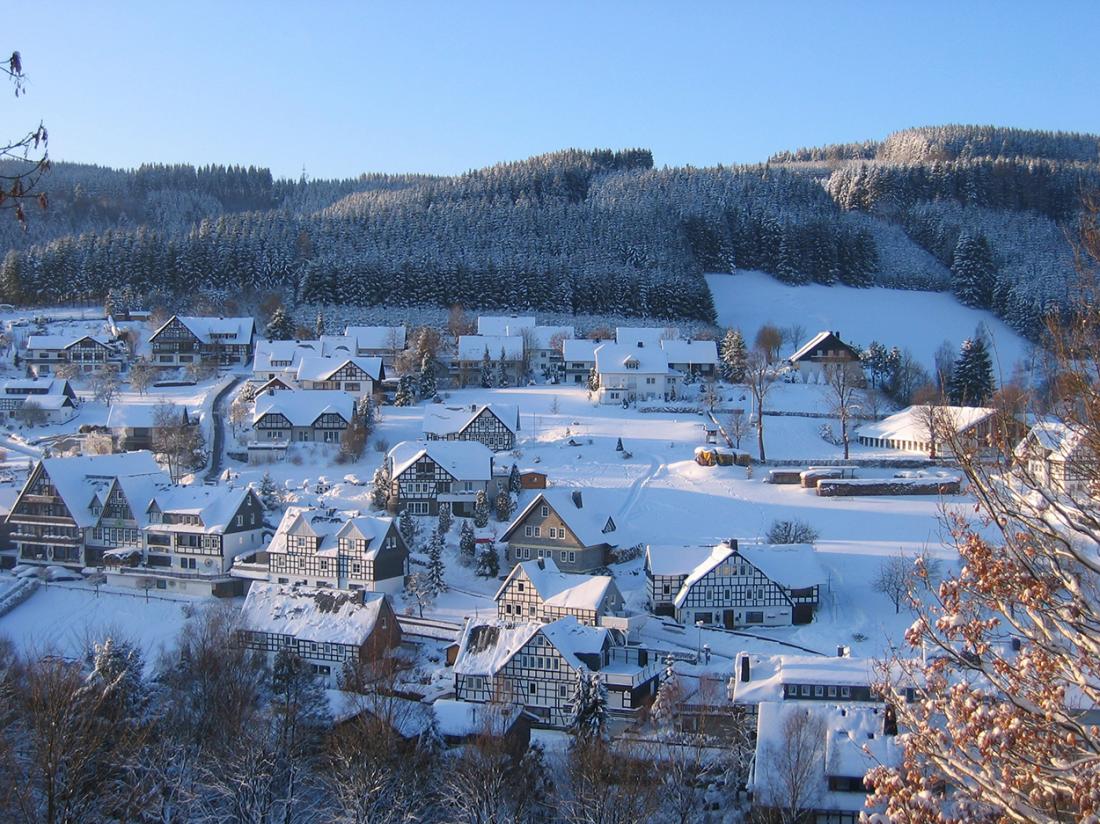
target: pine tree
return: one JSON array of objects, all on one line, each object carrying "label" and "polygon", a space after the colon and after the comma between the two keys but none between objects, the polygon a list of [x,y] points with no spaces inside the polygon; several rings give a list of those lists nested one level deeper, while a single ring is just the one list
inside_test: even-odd
[{"label": "pine tree", "polygon": [[268,470],[264,472],[258,492],[260,498],[265,510],[269,512],[273,512],[281,508],[281,496]]},{"label": "pine tree", "polygon": [[992,363],[982,335],[963,342],[959,356],[954,365],[954,369],[948,389],[948,393],[952,404],[963,406],[981,406],[988,402],[995,388]]},{"label": "pine tree", "polygon": [[435,363],[430,354],[425,353],[422,359],[418,378],[419,384],[419,394],[421,398],[430,399],[435,397],[437,390],[437,386],[435,370]]},{"label": "pine tree", "polygon": [[952,288],[959,301],[967,306],[978,308],[988,308],[992,305],[996,278],[996,267],[991,249],[987,240],[983,234],[974,235],[964,231],[959,238],[953,254],[951,269],[953,275]]},{"label": "pine tree", "polygon": [[111,704],[136,722],[147,702],[150,693],[143,679],[144,664],[140,650],[125,642],[119,642],[109,637],[102,643],[94,644],[90,657],[92,668],[88,681],[96,684],[106,694],[111,694]]},{"label": "pine tree", "polygon": [[266,337],[270,340],[291,340],[294,336],[294,323],[284,307],[280,305],[273,313],[265,331]]},{"label": "pine tree", "polygon": [[428,586],[435,593],[447,592],[448,588],[445,578],[445,569],[442,555],[444,546],[443,537],[436,527],[432,532],[428,542],[427,550],[428,560],[427,568]]},{"label": "pine tree", "polygon": [[583,669],[578,672],[573,698],[574,718],[571,727],[575,740],[589,742],[607,739],[607,726],[608,718],[606,686],[598,673]]},{"label": "pine tree", "polygon": [[459,548],[460,557],[466,565],[471,565],[475,562],[476,546],[476,538],[470,519],[463,519],[462,525],[460,533]]},{"label": "pine tree", "polygon": [[522,489],[522,484],[521,475],[517,464],[513,463],[511,469],[508,482],[508,491],[518,495]]},{"label": "pine tree", "polygon": [[747,361],[747,348],[743,337],[739,329],[729,328],[722,341],[720,355],[722,376],[724,380],[733,383],[743,383],[745,378],[745,372]]},{"label": "pine tree", "polygon": [[494,505],[497,520],[501,522],[507,522],[510,518],[515,508],[515,503],[507,489],[502,489],[496,497]]},{"label": "pine tree", "polygon": [[453,523],[451,503],[446,502],[441,502],[438,506],[438,528],[440,535],[445,537],[449,532]]},{"label": "pine tree", "polygon": [[398,527],[407,547],[411,550],[416,546],[416,540],[420,531],[420,526],[415,516],[411,515],[407,509],[401,512]]},{"label": "pine tree", "polygon": [[482,549],[477,555],[477,560],[475,569],[475,573],[480,577],[495,578],[499,575],[499,555],[495,543],[489,542],[482,545]]},{"label": "pine tree", "polygon": [[376,509],[385,510],[389,498],[391,481],[388,462],[384,460],[382,464],[375,470],[372,480],[372,486],[370,494],[371,505]]},{"label": "pine tree", "polygon": [[493,376],[492,361],[487,346],[483,354],[480,371],[480,384],[482,388],[493,388]]},{"label": "pine tree", "polygon": [[377,410],[373,398],[368,394],[361,397],[356,406],[356,414],[368,436],[373,432],[375,424],[377,420]]},{"label": "pine tree", "polygon": [[322,311],[318,311],[315,322],[314,334],[316,339],[319,339],[326,334],[326,327],[324,315]]},{"label": "pine tree", "polygon": [[416,401],[414,382],[414,378],[410,375],[403,375],[400,379],[394,401],[394,406],[403,407],[413,405]]},{"label": "pine tree", "polygon": [[587,380],[587,387],[590,392],[598,392],[600,385],[600,378],[595,366],[593,366],[590,370]]},{"label": "pine tree", "polygon": [[621,436],[617,440],[615,450],[618,452],[624,452],[624,447]]},{"label": "pine tree", "polygon": [[476,492],[473,513],[473,518],[474,526],[478,528],[485,528],[488,524],[490,509],[485,491],[480,489]]},{"label": "pine tree", "polygon": [[507,370],[506,353],[504,347],[502,346],[499,359],[496,364],[496,372],[495,385],[498,387],[505,387],[509,386],[509,378]]}]

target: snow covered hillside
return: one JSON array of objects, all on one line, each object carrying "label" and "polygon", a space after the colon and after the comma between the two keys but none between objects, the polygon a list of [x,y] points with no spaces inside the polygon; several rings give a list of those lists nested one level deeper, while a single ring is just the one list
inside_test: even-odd
[{"label": "snow covered hillside", "polygon": [[712,293],[719,325],[740,328],[750,345],[761,325],[772,324],[782,329],[797,324],[803,328],[806,338],[821,330],[839,331],[843,340],[865,346],[875,339],[884,345],[908,349],[927,368],[932,369],[935,350],[947,339],[956,351],[963,340],[972,336],[978,324],[984,324],[992,343],[991,349],[998,378],[1010,376],[1015,365],[1028,360],[1032,346],[989,312],[964,307],[949,294],[880,288],[859,289],[840,285],[826,286],[815,284],[796,286],[787,285],[764,273],[746,270],[731,274],[707,274],[706,279]]}]

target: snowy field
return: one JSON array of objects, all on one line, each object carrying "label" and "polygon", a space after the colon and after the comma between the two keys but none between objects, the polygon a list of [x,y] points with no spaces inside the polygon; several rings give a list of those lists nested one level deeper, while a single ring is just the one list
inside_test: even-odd
[{"label": "snowy field", "polygon": [[795,286],[784,284],[769,275],[754,271],[740,271],[734,274],[712,274],[706,276],[713,298],[719,325],[740,328],[750,345],[761,325],[770,324],[783,328],[798,324],[805,330],[807,338],[822,330],[839,331],[843,340],[865,346],[876,340],[888,347],[907,349],[928,369],[932,369],[935,351],[945,339],[957,350],[963,340],[972,336],[978,324],[984,324],[991,339],[995,374],[1008,378],[1017,363],[1028,361],[1031,345],[989,312],[966,308],[949,294],[880,288],[859,289],[845,286],[825,286],[818,284]]}]

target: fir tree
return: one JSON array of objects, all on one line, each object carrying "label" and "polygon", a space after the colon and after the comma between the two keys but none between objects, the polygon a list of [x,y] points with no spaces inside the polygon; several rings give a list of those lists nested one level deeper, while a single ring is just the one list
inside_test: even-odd
[{"label": "fir tree", "polygon": [[507,489],[502,489],[496,497],[494,505],[497,520],[501,522],[507,522],[511,516],[515,508],[515,504],[510,494]]},{"label": "fir tree", "polygon": [[521,474],[516,463],[513,463],[511,469],[508,482],[508,491],[517,495],[521,492],[522,488]]},{"label": "fir tree", "polygon": [[109,637],[102,643],[94,644],[90,657],[92,671],[88,680],[105,693],[111,695],[111,705],[136,722],[148,700],[149,692],[143,678],[144,663],[140,650],[125,642],[119,642]]},{"label": "fir tree", "polygon": [[496,372],[495,385],[498,387],[506,387],[510,384],[507,368],[506,353],[504,347],[502,346],[499,359],[496,364]]},{"label": "fir tree", "polygon": [[571,728],[576,741],[590,742],[606,740],[608,716],[606,687],[598,672],[592,672],[586,669],[578,671],[573,697],[574,716]]},{"label": "fir tree", "polygon": [[266,337],[270,340],[291,340],[294,336],[294,324],[284,307],[280,305],[273,313],[265,331]]},{"label": "fir tree", "polygon": [[499,555],[495,543],[489,542],[482,545],[482,549],[477,555],[477,559],[475,572],[479,577],[494,578],[499,575]]},{"label": "fir tree", "polygon": [[482,388],[492,388],[494,377],[491,358],[487,346],[483,354],[480,370],[480,384]]},{"label": "fir tree", "polygon": [[624,446],[621,437],[618,437],[616,444],[615,451],[620,452],[624,452]]},{"label": "fir tree", "polygon": [[463,519],[460,535],[459,546],[460,557],[466,565],[471,565],[475,562],[476,546],[476,538],[470,519]]},{"label": "fir tree", "polygon": [[438,506],[438,528],[440,535],[445,537],[449,532],[453,523],[451,503],[446,502],[441,502]]},{"label": "fir tree", "polygon": [[430,399],[435,397],[437,390],[437,386],[435,370],[435,363],[430,354],[425,353],[422,359],[418,378],[419,384],[419,394],[421,398]]},{"label": "fir tree", "polygon": [[726,333],[722,341],[720,354],[722,378],[728,382],[735,383],[743,383],[745,378],[745,372],[747,361],[747,348],[740,330],[731,327]]},{"label": "fir tree", "polygon": [[400,513],[398,526],[399,531],[403,538],[407,547],[411,550],[416,546],[416,541],[420,531],[420,526],[415,516],[411,515],[406,508]]},{"label": "fir tree", "polygon": [[436,527],[432,532],[428,542],[427,551],[428,558],[427,569],[428,586],[435,593],[447,592],[448,588],[445,578],[445,569],[442,555],[444,546],[443,537]]},{"label": "fir tree", "polygon": [[377,420],[377,411],[372,395],[366,394],[357,402],[355,413],[368,436],[373,432],[375,424]]},{"label": "fir tree", "polygon": [[600,378],[595,366],[593,366],[590,370],[587,380],[587,389],[591,392],[598,392],[600,385]]},{"label": "fir tree", "polygon": [[269,512],[273,512],[281,508],[281,496],[269,472],[265,470],[258,492],[260,498],[265,510]]},{"label": "fir tree", "polygon": [[996,277],[996,267],[988,241],[983,234],[974,235],[964,231],[959,238],[953,254],[951,269],[953,277],[952,288],[959,301],[965,305],[977,308],[990,308],[993,301]]},{"label": "fir tree", "polygon": [[385,510],[389,498],[391,481],[388,462],[384,460],[382,464],[375,470],[372,480],[372,486],[370,494],[371,505],[376,509]]},{"label": "fir tree", "polygon": [[978,336],[963,342],[959,356],[955,363],[948,393],[952,404],[962,406],[981,406],[987,403],[992,396],[995,386],[991,359],[982,336]]},{"label": "fir tree", "polygon": [[322,311],[318,311],[315,322],[314,333],[316,339],[319,339],[326,334],[326,327],[324,315]]},{"label": "fir tree", "polygon": [[403,407],[413,405],[416,401],[414,382],[413,376],[409,375],[403,375],[400,379],[394,401],[394,406]]},{"label": "fir tree", "polygon": [[484,490],[479,489],[476,494],[473,511],[473,518],[474,526],[478,528],[485,528],[488,524],[490,509],[486,494]]}]

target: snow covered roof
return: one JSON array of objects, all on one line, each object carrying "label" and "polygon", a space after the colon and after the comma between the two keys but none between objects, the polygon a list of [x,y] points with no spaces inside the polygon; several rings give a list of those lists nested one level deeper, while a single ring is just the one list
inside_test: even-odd
[{"label": "snow covered roof", "polygon": [[740,556],[755,567],[769,579],[782,586],[791,589],[807,588],[821,583],[827,578],[818,560],[813,546],[808,544],[777,545],[759,544],[739,544],[735,551],[727,542],[714,547],[709,555],[688,575],[674,601],[676,607],[682,607],[692,586],[722,563],[736,554]]},{"label": "snow covered roof", "polygon": [[39,377],[37,378],[22,378],[7,380],[0,384],[0,393],[9,396],[16,396],[34,394],[38,396],[59,395],[71,391],[68,381],[51,377]]},{"label": "snow covered roof", "polygon": [[645,564],[652,574],[666,576],[687,576],[710,557],[714,550],[714,546],[710,545],[699,546],[695,545],[672,545],[668,546],[656,545],[648,545],[646,551],[646,559]]},{"label": "snow covered roof", "polygon": [[718,361],[717,344],[712,340],[661,340],[660,345],[666,354],[669,363],[683,363],[695,365],[717,365]]},{"label": "snow covered roof", "polygon": [[149,451],[136,451],[116,454],[42,459],[40,463],[78,526],[83,527],[94,527],[95,520],[90,511],[90,504],[97,494],[105,492],[115,478],[121,476],[152,475],[163,479],[164,474]]},{"label": "snow covered roof", "polygon": [[357,355],[357,343],[355,338],[347,335],[322,335],[319,339],[319,343],[321,347],[321,355],[328,357],[347,357]]},{"label": "snow covered roof", "polygon": [[359,591],[347,592],[329,589],[316,589],[258,582],[252,582],[241,611],[239,627],[244,630],[292,636],[299,640],[360,646],[370,637],[381,613],[385,594]]},{"label": "snow covered roof", "polygon": [[646,347],[657,348],[662,340],[674,340],[680,338],[680,330],[676,327],[616,327],[615,334],[615,341],[620,345],[635,347],[641,341]]},{"label": "snow covered roof", "polygon": [[[131,403],[115,402],[109,408],[106,424],[107,429],[128,428],[152,428],[156,426],[156,417],[159,405],[156,398],[150,398],[150,402]],[[188,410],[185,406],[173,404],[178,419],[174,422],[182,424],[186,421],[197,419],[199,412]]]},{"label": "snow covered roof", "polygon": [[[792,745],[792,724],[810,724],[796,737],[819,734],[823,736],[815,751],[821,755],[805,778],[804,797],[813,799],[812,804],[815,809],[858,813],[865,810],[866,793],[833,791],[829,789],[829,776],[860,778],[876,765],[897,766],[901,765],[902,753],[895,736],[884,735],[884,709],[865,707],[857,708],[827,704],[815,705],[798,702],[768,703],[760,704],[758,712],[756,754],[748,787],[764,806],[782,806],[784,794],[784,772],[780,765]],[[808,741],[801,740],[796,745],[807,746]]]},{"label": "snow covered roof", "polygon": [[149,529],[167,531],[193,531],[219,534],[229,527],[234,516],[251,492],[249,487],[230,488],[219,486],[192,485],[171,487],[156,492],[149,504],[150,511],[154,504],[164,513],[186,514],[198,516],[202,524],[196,525],[152,525]]},{"label": "snow covered roof", "polygon": [[496,316],[487,315],[478,317],[477,330],[479,336],[515,336],[522,335],[522,330],[535,327],[537,322],[535,316]]},{"label": "snow covered roof", "polygon": [[431,712],[434,714],[437,732],[445,738],[464,738],[486,734],[499,737],[507,733],[521,716],[522,709],[514,705],[500,702],[482,703],[452,699],[439,699],[430,705]]},{"label": "snow covered roof", "polygon": [[[573,326],[555,326],[539,325],[528,327],[529,331],[528,335],[534,349],[547,350],[552,349],[552,342],[555,337],[560,335],[564,341],[571,339],[575,336],[575,330]],[[507,334],[511,335],[522,334],[519,330],[509,325]]]},{"label": "snow covered roof", "polygon": [[[250,317],[175,316],[175,319],[185,326],[202,343],[220,343],[228,345],[247,345],[253,341],[255,320]],[[151,336],[156,337],[164,326]]]},{"label": "snow covered roof", "polygon": [[45,411],[52,411],[61,409],[67,407],[74,407],[74,403],[69,396],[62,394],[50,394],[46,395],[27,395],[23,396],[27,402],[35,404],[41,409]]},{"label": "snow covered roof", "polygon": [[352,420],[355,407],[355,398],[349,394],[338,390],[284,391],[277,390],[256,396],[253,423],[257,422],[267,414],[280,414],[287,418],[293,426],[307,427],[312,425],[322,414],[331,413],[338,415],[348,422]]},{"label": "snow covered roof", "polygon": [[1084,444],[1084,433],[1079,429],[1058,421],[1042,421],[1034,425],[1015,450],[1016,457],[1026,457],[1036,450],[1040,451],[1044,457],[1058,461],[1065,461],[1075,458],[1077,452]]},{"label": "snow covered roof", "polygon": [[561,487],[538,491],[520,511],[502,535],[502,540],[507,541],[509,537],[519,526],[536,505],[546,503],[559,517],[582,545],[589,547],[604,544],[615,546],[613,535],[616,526],[609,510],[600,507],[590,494],[585,499],[584,494],[591,491],[578,488]]},{"label": "snow covered roof", "polygon": [[[148,503],[157,494],[171,487],[171,478],[163,471],[156,474],[130,475],[122,475],[116,478],[113,485],[118,487],[129,505],[133,517],[139,528],[143,529],[149,526]],[[101,505],[105,503],[111,489],[107,488],[96,496],[101,498]]]},{"label": "snow covered roof", "polygon": [[337,546],[337,536],[345,527],[350,520],[359,516],[358,511],[341,511],[304,506],[289,506],[285,512],[269,544],[268,551],[274,553],[287,553],[287,534],[304,534],[320,538],[317,551],[335,550]]},{"label": "snow covered roof", "polygon": [[58,350],[65,349],[85,339],[91,340],[103,346],[110,346],[110,341],[107,337],[98,335],[82,335],[32,335],[27,338],[26,349],[31,350]]},{"label": "snow covered roof", "polygon": [[495,600],[499,600],[513,578],[523,574],[545,604],[566,609],[598,610],[613,582],[612,576],[562,573],[550,557],[538,560],[522,562],[516,565],[496,594]]},{"label": "snow covered roof", "polygon": [[411,466],[425,454],[457,480],[491,480],[493,453],[487,447],[477,441],[404,441],[394,446],[387,455],[391,465],[391,477],[395,478]]},{"label": "snow covered roof", "polygon": [[[619,344],[605,343],[595,349],[595,367],[600,374],[623,373],[628,371],[632,374],[655,374],[666,375],[669,370],[667,354],[657,345],[646,345],[641,347]],[[637,362],[637,367],[628,369],[627,363]]]},{"label": "snow covered roof", "polygon": [[813,356],[819,346],[832,339],[830,346],[835,348],[838,352],[842,351],[851,354],[855,351],[850,345],[843,342],[837,332],[826,330],[818,333],[788,358],[789,363],[794,363]]},{"label": "snow covered roof", "polygon": [[487,409],[496,417],[514,434],[519,430],[519,408],[515,405],[492,403],[459,407],[431,404],[425,408],[423,422],[423,431],[427,434],[443,436],[453,433],[459,433],[484,411]]},{"label": "snow covered roof", "polygon": [[391,517],[365,515],[357,515],[353,516],[349,513],[341,513],[341,517],[347,515],[346,523],[336,532],[336,538],[361,539],[367,541],[366,553],[362,556],[369,560],[376,558],[384,543],[385,537],[389,532],[394,521]]},{"label": "snow covered roof", "polygon": [[457,359],[461,361],[478,361],[482,359],[487,349],[490,359],[494,361],[498,360],[503,349],[506,359],[516,361],[523,359],[523,338],[518,336],[480,335],[465,335],[458,338]]},{"label": "snow covered roof", "polygon": [[567,616],[549,623],[533,622],[510,624],[500,621],[481,623],[468,621],[459,643],[459,649],[454,668],[455,675],[471,675],[494,676],[535,635],[541,633],[557,650],[571,667],[578,670],[588,668],[577,655],[596,655],[601,653],[610,635],[609,629],[581,624],[574,616]]},{"label": "snow covered roof", "polygon": [[[870,687],[879,681],[874,659],[857,657],[833,657],[790,654],[770,655],[753,654],[742,652],[735,659],[732,686],[732,698],[735,703],[748,704],[783,700],[786,684],[808,684],[829,686]],[[741,657],[747,657],[749,662],[749,681],[741,681]]]},{"label": "snow covered roof", "polygon": [[295,378],[299,381],[326,381],[336,372],[349,363],[353,364],[364,372],[374,381],[380,380],[382,371],[382,359],[378,357],[340,357],[311,356],[300,359]]},{"label": "snow covered roof", "polygon": [[[321,345],[319,341],[270,341],[262,340],[256,343],[253,362],[253,371],[274,371],[295,369],[302,358],[321,355]],[[281,365],[273,365],[274,361]]]},{"label": "snow covered roof", "polygon": [[359,351],[378,350],[404,349],[406,344],[406,326],[400,326],[347,326],[345,330],[345,337],[353,339]]},{"label": "snow covered roof", "polygon": [[[929,407],[925,405],[914,405],[900,411],[878,422],[862,425],[858,431],[859,437],[922,443],[929,442],[928,422],[929,418]],[[936,414],[944,427],[950,427],[957,433],[961,433],[973,426],[984,421],[994,414],[995,410],[990,408],[976,407],[941,406],[936,408]]]},{"label": "snow covered roof", "polygon": [[563,342],[563,360],[575,362],[595,362],[595,349],[603,344],[602,342],[588,339],[570,339]]}]

